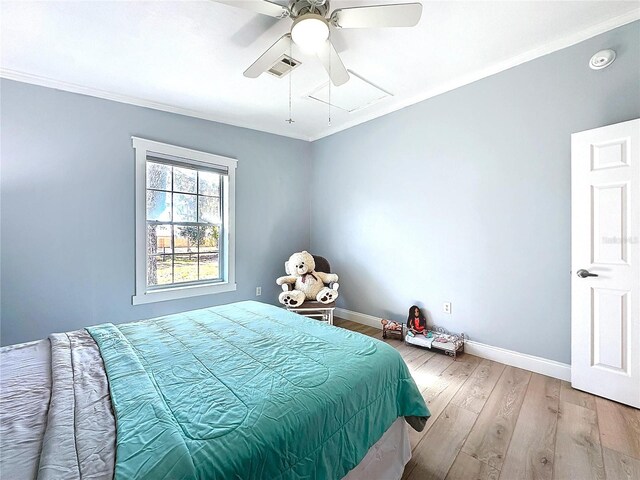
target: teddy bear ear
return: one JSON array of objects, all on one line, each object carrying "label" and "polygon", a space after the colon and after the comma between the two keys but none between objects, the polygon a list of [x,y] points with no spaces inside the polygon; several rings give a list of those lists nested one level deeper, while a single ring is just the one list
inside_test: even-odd
[{"label": "teddy bear ear", "polygon": [[307,251],[303,251],[300,253],[304,254],[308,254],[308,252]]}]

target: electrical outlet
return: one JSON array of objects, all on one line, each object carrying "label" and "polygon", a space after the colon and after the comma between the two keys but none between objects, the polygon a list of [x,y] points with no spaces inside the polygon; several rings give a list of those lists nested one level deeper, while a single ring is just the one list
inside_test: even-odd
[{"label": "electrical outlet", "polygon": [[443,309],[445,313],[450,314],[451,314],[451,302],[445,302],[443,305]]},{"label": "electrical outlet", "polygon": [[261,287],[256,287],[256,296],[261,296]]}]

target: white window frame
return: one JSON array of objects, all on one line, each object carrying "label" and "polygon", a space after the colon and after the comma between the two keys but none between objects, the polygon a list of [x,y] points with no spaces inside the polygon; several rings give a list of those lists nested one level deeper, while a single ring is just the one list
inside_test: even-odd
[{"label": "white window frame", "polygon": [[[135,155],[135,270],[136,284],[135,293],[132,297],[132,304],[136,305],[234,291],[238,288],[235,282],[235,176],[237,164],[236,159],[226,157],[136,137],[131,137]],[[224,279],[211,284],[182,286],[173,284],[165,289],[155,287],[151,290],[147,288],[146,203],[146,171],[147,157],[154,153],[184,159],[185,163],[204,166],[211,165],[227,167],[228,173],[228,184],[223,203],[223,231],[221,236],[222,246],[221,265]]]}]

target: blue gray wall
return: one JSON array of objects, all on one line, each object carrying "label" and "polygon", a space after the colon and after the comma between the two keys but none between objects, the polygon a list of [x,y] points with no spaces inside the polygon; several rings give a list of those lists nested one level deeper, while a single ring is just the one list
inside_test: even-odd
[{"label": "blue gray wall", "polygon": [[[54,331],[65,331],[103,322],[119,323],[255,297],[255,286],[263,286],[261,301],[278,302],[275,278],[283,274],[283,262],[292,252],[309,247],[309,222],[308,203],[297,203],[291,199],[308,197],[306,184],[310,171],[310,143],[216,123],[10,81],[2,80],[0,87],[2,131],[1,156],[1,341],[3,345],[43,338]],[[237,158],[237,206],[236,273],[238,288],[235,292],[139,306],[131,306],[131,296],[134,292],[134,157],[130,139],[133,135]]]},{"label": "blue gray wall", "polygon": [[[410,304],[423,305],[435,323],[455,331],[465,331],[475,341],[568,363],[570,359],[570,133],[640,117],[640,22],[634,23],[313,143],[311,226],[311,249],[331,259],[335,271],[341,276],[341,306],[350,310],[400,320],[405,319]],[[610,68],[595,73],[586,66],[591,55],[601,48],[614,48],[619,56]],[[443,314],[442,302],[452,301],[452,315]]]},{"label": "blue gray wall", "polygon": [[[44,337],[50,333],[103,322],[123,322],[254,297],[255,286],[263,286],[262,301],[274,301],[278,291],[273,279],[282,274],[282,262],[292,252],[306,247],[329,258],[342,281],[340,305],[350,310],[402,320],[413,302],[424,306],[432,320],[452,330],[465,331],[476,341],[565,362],[570,359],[570,133],[640,117],[640,23],[636,22],[587,41],[310,144],[268,134],[59,91],[2,80],[1,209],[1,341],[3,345]],[[130,300],[134,287],[133,153],[130,142],[131,134],[237,158],[237,292],[133,307]],[[620,56],[610,68],[596,73],[585,66],[592,53],[602,48],[615,48]],[[452,301],[453,314],[442,314],[442,302]],[[316,195],[306,195],[309,175]],[[311,197],[311,206],[291,199]]]}]

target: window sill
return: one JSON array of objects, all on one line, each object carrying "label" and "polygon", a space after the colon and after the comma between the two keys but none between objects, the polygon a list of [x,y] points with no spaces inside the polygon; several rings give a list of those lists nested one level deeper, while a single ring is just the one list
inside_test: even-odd
[{"label": "window sill", "polygon": [[187,298],[204,295],[208,295],[227,292],[235,291],[237,287],[236,283],[231,283],[225,282],[212,285],[200,285],[184,287],[179,287],[163,290],[153,290],[141,295],[132,295],[132,305],[138,305]]}]

